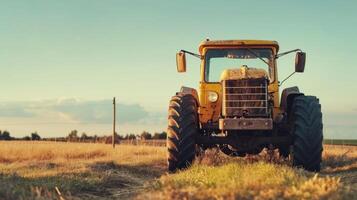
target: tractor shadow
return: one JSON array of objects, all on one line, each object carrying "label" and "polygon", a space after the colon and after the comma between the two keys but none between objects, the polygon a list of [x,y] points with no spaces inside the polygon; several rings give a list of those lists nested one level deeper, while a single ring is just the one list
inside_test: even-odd
[{"label": "tractor shadow", "polygon": [[[291,160],[280,157],[278,150],[270,151],[265,149],[257,155],[247,155],[244,157],[234,157],[228,156],[224,154],[217,149],[205,150],[204,154],[199,155],[195,162],[198,164],[213,166],[218,166],[226,164],[232,162],[236,162],[244,164],[259,162],[265,162],[279,165],[283,165],[292,166]],[[337,153],[330,150],[323,154],[323,158],[321,166],[321,175],[335,175],[340,173],[344,173],[357,172],[357,157],[354,151],[356,149],[351,148]]]},{"label": "tractor shadow", "polygon": [[211,166],[220,166],[228,163],[235,162],[244,164],[248,164],[258,162],[264,162],[276,164],[280,164],[291,165],[288,160],[284,159],[279,156],[279,152],[278,150],[268,151],[267,149],[263,149],[259,154],[255,155],[247,155],[243,157],[234,157],[226,155],[223,153],[217,148],[213,148],[205,151],[204,154],[199,155],[195,162],[198,164],[208,165]]}]

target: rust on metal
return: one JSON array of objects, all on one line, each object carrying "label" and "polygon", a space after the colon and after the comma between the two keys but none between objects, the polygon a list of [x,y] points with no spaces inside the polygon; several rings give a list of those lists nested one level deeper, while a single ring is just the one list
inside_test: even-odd
[{"label": "rust on metal", "polygon": [[273,122],[271,118],[225,118],[219,120],[219,129],[222,130],[272,130],[273,128]]}]

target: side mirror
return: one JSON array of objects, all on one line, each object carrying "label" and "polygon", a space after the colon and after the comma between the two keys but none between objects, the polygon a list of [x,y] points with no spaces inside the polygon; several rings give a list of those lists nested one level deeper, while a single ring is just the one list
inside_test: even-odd
[{"label": "side mirror", "polygon": [[304,52],[298,52],[296,53],[295,62],[295,72],[300,72],[300,73],[304,72],[306,57],[306,53]]},{"label": "side mirror", "polygon": [[177,70],[179,73],[186,72],[186,57],[184,52],[181,51],[177,53],[176,56],[176,60]]}]

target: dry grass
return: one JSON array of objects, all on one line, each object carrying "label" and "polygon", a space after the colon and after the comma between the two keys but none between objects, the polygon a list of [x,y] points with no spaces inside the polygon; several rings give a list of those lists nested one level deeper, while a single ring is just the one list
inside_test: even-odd
[{"label": "dry grass", "polygon": [[230,163],[220,166],[213,167],[211,166],[195,166],[189,170],[174,175],[162,177],[157,185],[156,192],[151,193],[151,198],[156,199],[249,199],[339,199],[343,196],[339,192],[341,184],[338,178],[325,178],[316,176],[312,176],[302,170],[294,170],[286,166],[278,166],[262,162],[258,162],[251,164],[246,164]]},{"label": "dry grass", "polygon": [[195,163],[193,167],[187,170],[174,174],[163,176],[153,186],[151,192],[137,197],[140,199],[245,199],[357,199],[357,193],[356,164],[357,154],[357,147],[325,146],[325,150],[323,156],[323,169],[321,173],[317,174],[290,167],[289,162],[285,160],[277,159],[278,151],[274,152],[273,156],[269,156],[266,151],[257,156],[250,156],[243,159],[239,158],[231,158],[226,156],[215,150],[208,151],[205,156]]},{"label": "dry grass", "polygon": [[[157,159],[161,159],[165,154],[164,148],[159,148],[148,146],[118,145],[116,149],[112,149],[111,145],[87,143],[43,142],[30,141],[28,142],[0,142],[0,163],[18,163],[32,161],[38,162],[51,160],[53,162],[65,162],[71,160],[78,160],[94,162],[98,160],[115,160],[129,164],[140,162],[143,163],[147,163],[147,160]],[[131,159],[133,155],[131,154],[146,154],[151,155],[144,158],[136,159]]]},{"label": "dry grass", "polygon": [[325,145],[324,147],[323,160],[323,167],[325,172],[337,172],[343,170],[357,170],[357,146],[345,146],[329,145]]},{"label": "dry grass", "polygon": [[322,172],[316,175],[302,170],[289,167],[287,161],[271,159],[264,153],[259,156],[253,156],[244,159],[227,157],[214,150],[208,152],[196,162],[192,168],[175,174],[166,174],[166,147],[119,145],[113,150],[110,145],[98,144],[39,142],[0,142],[0,199],[59,199],[59,195],[55,189],[57,187],[65,199],[124,199],[128,198],[153,199],[271,199],[355,199],[357,194],[356,175],[356,164],[357,154],[356,147],[325,146],[323,168]]},{"label": "dry grass", "polygon": [[103,198],[114,195],[125,197],[126,193],[131,193],[138,188],[142,189],[143,181],[150,180],[160,176],[165,166],[165,157],[166,153],[165,148],[148,146],[119,145],[114,150],[110,145],[100,144],[40,142],[0,142],[0,199],[31,199],[35,199],[45,197],[44,199],[58,199],[58,195],[55,190],[56,186],[68,198],[72,199],[81,198],[99,197]]}]

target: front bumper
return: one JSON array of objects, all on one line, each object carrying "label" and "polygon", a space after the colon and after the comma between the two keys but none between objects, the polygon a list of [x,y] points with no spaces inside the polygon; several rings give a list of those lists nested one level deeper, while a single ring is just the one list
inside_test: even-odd
[{"label": "front bumper", "polygon": [[272,130],[273,128],[273,120],[270,118],[226,118],[222,119],[219,119],[219,129],[222,130]]}]

